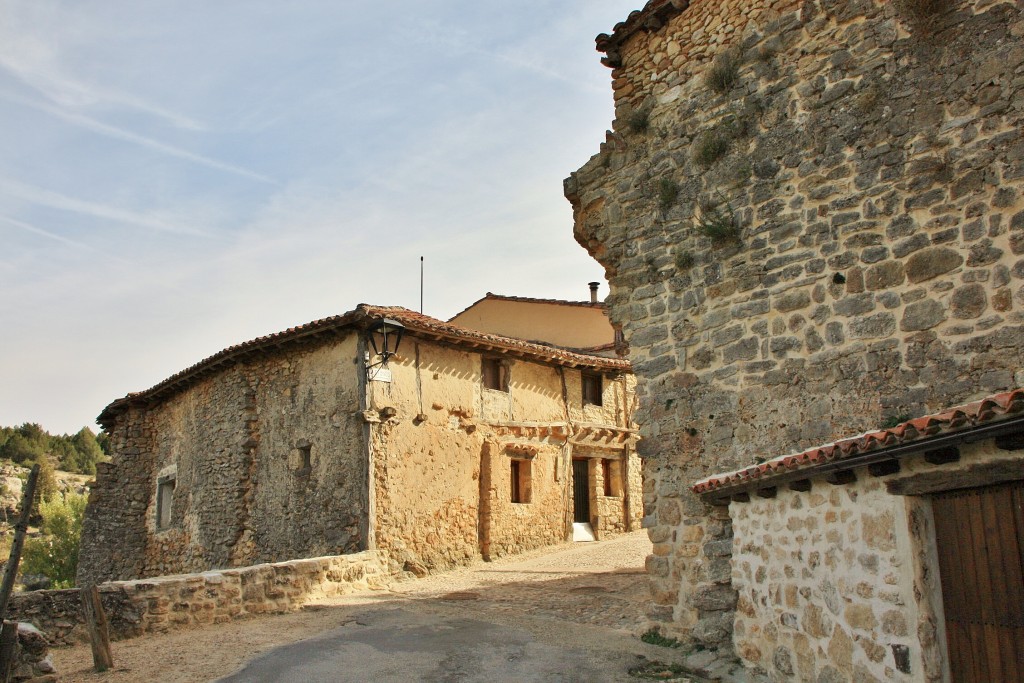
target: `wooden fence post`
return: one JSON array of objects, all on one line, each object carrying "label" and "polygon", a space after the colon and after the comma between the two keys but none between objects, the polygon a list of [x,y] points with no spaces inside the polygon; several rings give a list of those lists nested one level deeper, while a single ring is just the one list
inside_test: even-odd
[{"label": "wooden fence post", "polygon": [[109,626],[96,584],[80,588],[84,619],[90,638],[94,663],[94,667],[97,672],[103,672],[113,667],[112,657],[109,638]]}]

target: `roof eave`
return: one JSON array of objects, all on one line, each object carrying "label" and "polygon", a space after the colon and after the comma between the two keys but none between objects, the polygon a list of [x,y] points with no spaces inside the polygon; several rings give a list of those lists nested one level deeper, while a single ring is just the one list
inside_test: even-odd
[{"label": "roof eave", "polygon": [[736,495],[783,485],[796,481],[818,478],[835,472],[854,469],[885,461],[901,459],[919,453],[946,447],[962,445],[1024,431],[1024,414],[1015,414],[1007,418],[919,439],[909,442],[885,446],[847,457],[838,457],[826,462],[806,465],[750,477],[742,481],[719,486],[697,494],[706,502],[716,505],[726,504]]}]

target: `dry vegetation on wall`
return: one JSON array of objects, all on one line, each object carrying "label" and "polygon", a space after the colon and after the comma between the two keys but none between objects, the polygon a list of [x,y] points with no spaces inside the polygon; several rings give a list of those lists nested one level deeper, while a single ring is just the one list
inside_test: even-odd
[{"label": "dry vegetation on wall", "polygon": [[[730,526],[685,493],[685,483],[768,456],[823,444],[841,435],[873,429],[890,418],[914,417],[1024,382],[1018,361],[1024,348],[1024,21],[1019,3],[1002,0],[772,0],[762,3],[693,3],[608,44],[616,108],[614,130],[596,157],[566,181],[566,194],[574,205],[576,238],[608,269],[610,316],[624,329],[637,377],[648,492],[656,551],[648,567],[656,588],[651,618],[669,625],[666,632],[710,646],[728,642],[735,596],[729,593]],[[672,201],[658,202],[659,180],[673,183]],[[636,111],[644,111],[642,133],[631,122]]]}]

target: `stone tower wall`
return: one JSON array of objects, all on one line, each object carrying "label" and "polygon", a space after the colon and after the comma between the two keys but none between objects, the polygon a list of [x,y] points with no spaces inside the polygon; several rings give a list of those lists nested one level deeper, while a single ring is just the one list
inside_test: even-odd
[{"label": "stone tower wall", "polygon": [[941,16],[914,16],[912,0],[777,0],[758,3],[656,0],[599,43],[611,66],[617,117],[600,152],[565,182],[574,209],[576,238],[605,267],[612,288],[608,301],[613,322],[623,326],[637,377],[645,473],[645,522],[655,546],[647,565],[654,589],[650,616],[666,630],[711,646],[728,644],[736,598],[730,586],[731,531],[727,510],[708,507],[687,490],[698,477],[811,446],[1024,384],[1024,47],[1024,19],[1019,2],[958,0]]}]

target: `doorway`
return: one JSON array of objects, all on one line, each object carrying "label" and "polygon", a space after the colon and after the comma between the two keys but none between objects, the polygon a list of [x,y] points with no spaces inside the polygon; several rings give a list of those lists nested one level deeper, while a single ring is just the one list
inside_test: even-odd
[{"label": "doorway", "polygon": [[953,680],[960,682],[1016,681],[1024,680],[1024,481],[960,490],[934,494],[932,501],[950,667]]},{"label": "doorway", "polygon": [[573,474],[573,522],[590,524],[589,466],[589,460],[572,460]]}]

